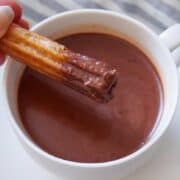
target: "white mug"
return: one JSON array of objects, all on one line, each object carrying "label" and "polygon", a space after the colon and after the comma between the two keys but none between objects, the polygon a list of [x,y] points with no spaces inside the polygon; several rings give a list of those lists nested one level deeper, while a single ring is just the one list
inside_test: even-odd
[{"label": "white mug", "polygon": [[4,68],[3,79],[3,96],[6,110],[9,115],[9,119],[16,134],[23,147],[30,155],[34,159],[41,165],[52,171],[57,175],[65,179],[76,180],[111,180],[118,179],[127,175],[142,165],[147,159],[151,157],[161,136],[162,136],[170,123],[175,110],[178,94],[177,66],[180,60],[180,40],[180,24],[171,27],[159,36],[157,35],[141,23],[127,16],[114,12],[99,10],[77,10],[58,14],[47,19],[41,22],[32,28],[32,30],[39,33],[54,39],[56,39],[69,34],[81,32],[100,32],[114,35],[126,39],[141,49],[150,59],[156,68],[161,78],[164,94],[164,101],[163,110],[159,121],[148,142],[135,152],[125,157],[112,161],[101,163],[80,163],[61,159],[49,154],[36,145],[30,138],[24,129],[20,120],[17,108],[17,90],[19,81],[25,67],[25,66],[9,58]]}]

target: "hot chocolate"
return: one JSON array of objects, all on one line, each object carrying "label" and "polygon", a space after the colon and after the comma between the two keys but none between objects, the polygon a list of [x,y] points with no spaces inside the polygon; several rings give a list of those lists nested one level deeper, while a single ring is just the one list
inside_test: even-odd
[{"label": "hot chocolate", "polygon": [[161,111],[162,97],[162,90],[160,78],[155,68],[147,56],[139,49],[130,43],[120,38],[105,34],[87,33],[75,34],[57,40],[72,50],[107,62],[118,70],[118,83],[114,91],[114,98],[106,104],[100,104],[64,86],[58,82],[47,78],[27,68],[24,73],[20,82],[18,94],[18,106],[21,119],[25,128],[34,142],[47,152],[58,157],[68,160],[80,162],[104,162],[114,160],[125,156],[135,151],[142,146],[147,140],[157,120],[158,115]]}]

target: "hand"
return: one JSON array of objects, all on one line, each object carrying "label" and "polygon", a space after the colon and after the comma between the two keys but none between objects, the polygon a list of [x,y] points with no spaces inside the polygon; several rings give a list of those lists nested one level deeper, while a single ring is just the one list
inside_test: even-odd
[{"label": "hand", "polygon": [[[11,24],[13,22],[17,23],[18,24],[24,28],[28,29],[29,27],[28,23],[23,19],[21,18],[22,12],[22,10],[20,6],[13,0],[0,0],[0,38],[5,34],[8,28]],[[3,64],[5,58],[5,54],[4,53],[0,51],[0,65]]]}]

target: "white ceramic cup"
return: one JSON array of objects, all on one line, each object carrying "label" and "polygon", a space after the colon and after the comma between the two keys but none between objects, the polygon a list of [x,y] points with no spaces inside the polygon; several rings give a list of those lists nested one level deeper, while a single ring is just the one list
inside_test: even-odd
[{"label": "white ceramic cup", "polygon": [[137,21],[124,15],[118,13],[100,10],[77,10],[59,14],[58,14],[43,21],[32,28],[32,30],[49,37],[55,39],[69,34],[81,32],[101,32],[115,35],[120,37],[126,39],[137,46],[145,52],[157,69],[161,78],[164,92],[164,101],[163,110],[159,122],[154,130],[151,137],[145,145],[135,152],[123,158],[108,162],[100,163],[83,163],[73,162],[61,159],[47,153],[40,148],[33,142],[25,131],[21,123],[17,109],[17,95],[18,83],[25,67],[25,66],[11,59],[7,60],[4,70],[3,77],[3,94],[6,110],[9,115],[9,119],[16,134],[23,147],[30,155],[34,159],[40,164],[64,179],[79,180],[111,180],[118,179],[125,176],[140,166],[150,157],[151,157],[160,138],[164,133],[171,121],[174,113],[178,96],[177,65],[180,60],[180,48],[178,49],[180,42],[180,24],[172,27],[159,36],[157,35],[144,25]]}]

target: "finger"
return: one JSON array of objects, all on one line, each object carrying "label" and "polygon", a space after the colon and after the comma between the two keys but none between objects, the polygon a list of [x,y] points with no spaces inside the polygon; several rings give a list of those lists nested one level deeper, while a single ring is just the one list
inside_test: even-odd
[{"label": "finger", "polygon": [[27,21],[23,19],[21,19],[16,23],[18,24],[22,27],[26,29],[29,29],[29,25]]},{"label": "finger", "polygon": [[[0,18],[1,16],[0,25],[0,38],[5,34],[9,26],[12,22],[14,17],[14,12],[11,7],[7,6],[3,6],[5,5],[1,6],[0,7]],[[0,66],[3,63],[5,58],[5,54],[4,53],[0,51]]]},{"label": "finger", "polygon": [[18,3],[14,0],[0,0],[0,7],[2,5],[6,5],[11,7],[13,10],[15,14],[14,21],[15,22],[19,21],[20,18],[22,14],[22,9]]},{"label": "finger", "polygon": [[4,53],[0,51],[0,65],[4,63],[5,57]]},{"label": "finger", "polygon": [[0,22],[0,38],[5,34],[10,24],[11,24],[14,17],[14,13],[12,9],[8,6],[0,6],[0,19],[1,17]]}]

